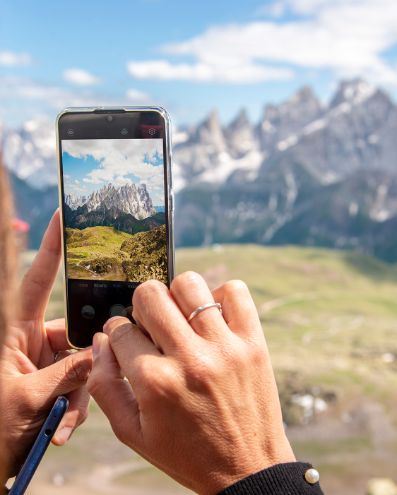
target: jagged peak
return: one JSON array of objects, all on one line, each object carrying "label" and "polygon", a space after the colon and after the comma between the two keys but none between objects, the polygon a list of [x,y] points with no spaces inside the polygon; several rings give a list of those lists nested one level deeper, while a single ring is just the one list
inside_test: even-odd
[{"label": "jagged peak", "polygon": [[232,120],[227,127],[229,129],[234,129],[243,127],[247,127],[251,125],[246,108],[245,109],[244,107],[240,109],[236,115]]},{"label": "jagged peak", "polygon": [[281,115],[287,115],[292,111],[298,112],[302,107],[305,111],[309,108],[315,113],[320,112],[322,108],[322,105],[319,99],[311,87],[306,85],[302,87],[286,100],[278,104],[266,104],[264,107],[261,122],[271,121]]},{"label": "jagged peak", "polygon": [[198,126],[198,128],[204,128],[202,127],[208,128],[221,127],[218,110],[215,108],[210,111],[210,112]]},{"label": "jagged peak", "polygon": [[353,78],[353,79],[341,81],[330,104],[330,107],[334,107],[339,105],[345,102],[356,104],[360,103],[368,99],[378,92],[377,88],[372,84],[368,82],[361,78]]},{"label": "jagged peak", "polygon": [[308,101],[312,101],[319,104],[320,106],[320,102],[317,96],[314,91],[310,86],[306,85],[297,90],[286,102],[286,104],[300,104],[304,103],[305,105]]}]

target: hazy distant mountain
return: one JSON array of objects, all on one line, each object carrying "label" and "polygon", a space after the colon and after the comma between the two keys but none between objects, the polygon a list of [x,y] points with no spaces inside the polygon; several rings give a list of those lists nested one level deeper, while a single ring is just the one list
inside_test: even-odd
[{"label": "hazy distant mountain", "polygon": [[2,150],[5,162],[19,178],[25,180],[32,186],[40,189],[57,184],[56,150],[55,139],[55,124],[43,118],[37,118],[39,119],[26,121],[20,129],[9,129],[3,123],[3,129],[0,133],[0,147]]},{"label": "hazy distant mountain", "polygon": [[[290,243],[351,248],[374,254],[389,260],[397,260],[397,237],[393,231],[397,220],[397,107],[385,92],[361,80],[343,81],[328,104],[321,103],[311,89],[306,86],[282,104],[265,106],[260,122],[251,123],[244,108],[229,125],[223,126],[215,110],[198,125],[184,128],[174,134],[174,183],[177,190],[175,220],[177,245],[199,245],[217,242],[252,242],[270,244]],[[6,155],[15,173],[34,186],[47,187],[55,177],[55,144],[51,145],[52,163],[48,161],[49,148],[42,144],[47,142],[40,133],[45,129],[30,122],[28,130],[3,131],[3,146],[9,150]],[[139,214],[153,215],[156,209],[150,202]],[[82,198],[69,198],[71,209],[82,206]],[[111,201],[112,195],[120,202],[120,194],[113,191],[107,195],[110,207],[117,203]],[[92,208],[102,202],[102,198],[92,198]],[[137,195],[145,204],[145,195]]]},{"label": "hazy distant mountain", "polygon": [[[290,243],[355,249],[374,254],[389,260],[397,260],[397,239],[393,226],[397,221],[397,108],[386,93],[361,80],[352,80],[341,84],[329,105],[322,106],[309,88],[304,88],[283,104],[266,106],[260,125],[252,126],[249,134],[244,116],[237,117],[235,127],[243,129],[245,139],[252,139],[252,145],[246,155],[236,155],[232,146],[212,157],[213,168],[209,166],[189,182],[186,167],[184,186],[177,196],[176,221],[176,240],[179,245],[196,245],[229,242],[250,242],[272,244]],[[189,139],[178,145],[175,155],[178,161],[178,148],[189,147]],[[206,149],[202,146],[200,151],[205,155]],[[256,162],[259,149],[261,160]],[[244,162],[250,154],[253,159]],[[222,175],[218,170],[229,171]]]},{"label": "hazy distant mountain", "polygon": [[293,136],[300,132],[305,126],[319,118],[323,110],[320,102],[310,87],[304,87],[284,103],[277,105],[269,104],[265,106],[262,119],[257,126],[256,130],[259,141],[260,147],[267,155],[271,154],[274,150],[282,150],[286,143],[293,141]]},{"label": "hazy distant mountain", "polygon": [[65,200],[66,204],[73,210],[85,205],[88,212],[103,208],[110,210],[114,208],[120,211],[131,215],[140,221],[156,213],[152,201],[145,184],[137,186],[134,184],[126,184],[122,186],[115,186],[109,183],[100,189],[92,193],[87,197],[83,196],[77,197],[70,195],[66,195]]}]

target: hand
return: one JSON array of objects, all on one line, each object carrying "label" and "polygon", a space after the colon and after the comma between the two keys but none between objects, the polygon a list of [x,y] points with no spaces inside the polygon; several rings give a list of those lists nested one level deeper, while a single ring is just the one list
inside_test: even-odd
[{"label": "hand", "polygon": [[[59,215],[56,211],[46,232],[40,249],[30,269],[24,277],[15,309],[15,321],[7,333],[0,363],[1,401],[0,407],[4,429],[3,434],[3,444],[6,450],[6,459],[0,461],[3,465],[7,463],[9,477],[15,475],[24,459],[57,396],[68,394],[70,404],[53,440],[54,444],[61,445],[66,442],[75,428],[86,419],[89,396],[87,390],[83,387],[91,369],[92,359],[90,350],[71,354],[67,352],[70,347],[66,339],[64,319],[44,323],[44,317],[49,298],[59,266],[61,251]],[[55,362],[56,353],[59,359]]]},{"label": "hand", "polygon": [[[105,325],[105,334],[95,334],[93,347],[94,363],[88,382],[90,392],[108,417],[115,433],[120,440],[182,484],[200,494],[214,494],[244,477],[278,463],[295,461],[295,457],[284,432],[278,393],[264,336],[254,303],[245,284],[239,281],[231,281],[211,292],[202,277],[192,271],[176,277],[169,289],[159,282],[151,281],[142,284],[135,291],[133,299],[134,316],[141,328],[120,317],[111,318]],[[222,304],[223,315],[214,307],[198,314],[189,324],[186,319],[194,309],[203,304],[215,301]]]}]

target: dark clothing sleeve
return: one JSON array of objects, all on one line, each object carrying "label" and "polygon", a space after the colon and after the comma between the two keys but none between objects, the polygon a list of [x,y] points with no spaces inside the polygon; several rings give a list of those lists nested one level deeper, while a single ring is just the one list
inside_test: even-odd
[{"label": "dark clothing sleeve", "polygon": [[312,467],[310,464],[301,462],[292,462],[290,463],[278,464],[257,473],[251,475],[239,481],[222,491],[217,495],[323,495],[319,483],[311,484],[306,481],[304,476],[306,471]]}]

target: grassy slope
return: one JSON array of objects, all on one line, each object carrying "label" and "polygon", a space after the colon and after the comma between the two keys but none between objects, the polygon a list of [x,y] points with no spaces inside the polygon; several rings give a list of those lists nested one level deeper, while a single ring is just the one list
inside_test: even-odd
[{"label": "grassy slope", "polygon": [[86,228],[82,230],[66,228],[67,242],[68,276],[72,278],[119,280],[127,280],[141,282],[153,277],[167,281],[166,269],[166,227],[163,225],[147,231],[134,234],[129,234],[110,227],[99,226]]},{"label": "grassy slope", "polygon": [[[282,248],[267,248],[256,246],[227,246],[217,249],[190,249],[178,250],[176,258],[178,271],[192,269],[201,272],[213,287],[230,278],[243,278],[250,287],[258,307],[281,391],[293,376],[294,386],[312,389],[315,385],[337,394],[337,402],[329,414],[307,427],[293,428],[289,432],[299,457],[309,459],[322,468],[324,487],[328,493],[343,494],[348,481],[350,495],[364,494],[366,480],[372,476],[393,475],[397,460],[396,413],[397,367],[396,362],[385,362],[385,353],[397,354],[397,268],[361,255],[317,249],[288,247]],[[54,472],[55,466],[65,466],[61,470],[71,472],[69,490],[72,485],[87,493],[81,473],[94,468],[99,463],[107,465],[126,461],[131,454],[112,439],[105,421],[93,405],[93,413],[88,422],[76,435],[67,448],[53,450],[43,466],[42,476],[37,478],[37,487],[43,488],[49,482],[44,473]],[[159,490],[154,472],[143,465],[135,474],[120,475],[120,483],[125,479],[133,484],[134,476],[145,477],[147,492],[176,493],[171,485],[162,483]],[[62,292],[58,282],[49,311],[49,316],[60,316],[60,300]],[[94,436],[97,440],[88,459],[85,453],[87,441]],[[105,442],[109,455],[101,450]],[[346,419],[349,415],[355,418],[351,423]],[[114,494],[123,492],[115,488]],[[139,493],[133,489],[129,493]]]},{"label": "grassy slope", "polygon": [[96,227],[90,227],[83,230],[75,229],[66,229],[67,237],[67,244],[69,273],[71,278],[92,278],[93,274],[82,266],[79,263],[88,263],[103,258],[113,258],[120,262],[127,257],[120,249],[121,244],[126,240],[132,238],[131,234],[121,232],[110,227],[104,227],[98,226]]}]

